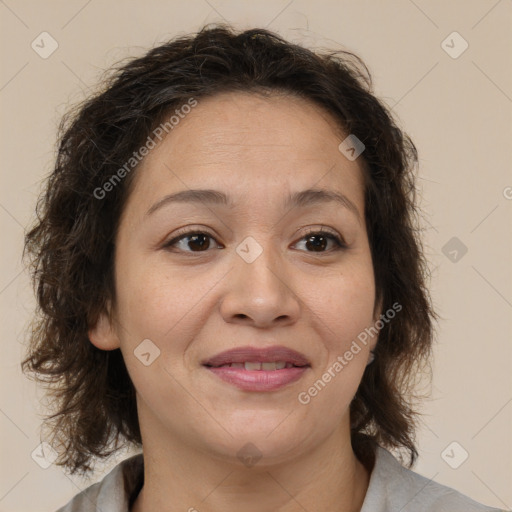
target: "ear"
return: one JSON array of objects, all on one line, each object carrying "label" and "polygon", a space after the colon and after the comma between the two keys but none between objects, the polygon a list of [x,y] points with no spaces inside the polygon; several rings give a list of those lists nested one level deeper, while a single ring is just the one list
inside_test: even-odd
[{"label": "ear", "polygon": [[[88,332],[89,339],[93,345],[102,350],[106,350],[107,351],[116,349],[120,347],[120,342],[117,334],[112,325],[111,315],[107,312],[102,312],[99,317],[96,325],[90,328]],[[110,312],[110,303],[107,308]]]},{"label": "ear", "polygon": [[377,303],[377,299],[375,299],[373,317],[373,321],[376,322],[380,319],[380,315],[382,314],[383,302],[383,298],[381,297]]},{"label": "ear", "polygon": [[[377,302],[375,303],[373,319],[374,324],[380,319],[382,312],[382,308],[383,304],[382,297],[377,304]],[[374,335],[373,337],[372,335],[369,345],[370,351],[373,351],[375,349],[378,342],[378,335]]]}]

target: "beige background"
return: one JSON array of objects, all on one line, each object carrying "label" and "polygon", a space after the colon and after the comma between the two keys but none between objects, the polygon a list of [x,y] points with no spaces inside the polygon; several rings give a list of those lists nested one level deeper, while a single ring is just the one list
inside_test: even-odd
[{"label": "beige background", "polygon": [[[34,304],[30,283],[20,261],[24,228],[30,222],[41,180],[51,168],[57,123],[68,106],[80,100],[98,81],[101,71],[123,57],[137,56],[158,42],[200,28],[204,23],[225,19],[240,27],[263,26],[311,46],[345,47],[361,56],[374,76],[375,92],[391,106],[419,148],[426,246],[433,270],[432,294],[443,320],[439,324],[431,399],[423,405],[424,423],[418,435],[420,458],[415,470],[429,478],[455,488],[481,502],[501,508],[512,508],[512,350],[512,281],[511,277],[512,189],[511,157],[512,59],[512,0],[473,0],[315,1],[285,0],[258,2],[223,0],[164,1],[0,0],[2,65],[0,81],[1,127],[1,167],[0,218],[2,241],[0,284],[2,357],[1,362],[0,428],[1,436],[0,511],[21,512],[55,510],[83,488],[98,479],[118,461],[112,459],[89,482],[70,477],[55,465],[44,470],[31,459],[31,452],[40,444],[38,395],[33,383],[22,376],[19,366],[27,327]],[[43,30],[49,32],[60,46],[48,59],[42,59],[30,46]],[[456,30],[470,46],[457,58],[450,57],[440,44]],[[442,248],[454,236],[469,249],[463,257],[453,263]],[[455,470],[440,455],[451,442],[457,441],[450,462],[459,460],[466,449],[470,457]],[[453,51],[460,49],[461,40],[448,41]]]}]

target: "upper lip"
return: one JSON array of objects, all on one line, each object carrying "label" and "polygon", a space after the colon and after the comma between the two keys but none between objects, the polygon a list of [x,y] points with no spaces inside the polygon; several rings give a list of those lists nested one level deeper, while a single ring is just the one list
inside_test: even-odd
[{"label": "upper lip", "polygon": [[240,347],[222,352],[202,362],[202,364],[208,366],[219,366],[231,363],[258,362],[268,362],[283,361],[298,366],[309,366],[309,361],[304,355],[292,349],[282,346],[275,346],[264,348],[257,348],[249,346]]}]

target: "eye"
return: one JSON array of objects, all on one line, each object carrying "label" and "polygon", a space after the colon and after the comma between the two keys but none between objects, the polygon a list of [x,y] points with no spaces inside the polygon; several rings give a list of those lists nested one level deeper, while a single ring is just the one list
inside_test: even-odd
[{"label": "eye", "polygon": [[[178,249],[186,252],[204,252],[211,246],[207,239],[214,239],[212,235],[206,232],[202,231],[193,231],[191,230],[180,234],[168,242],[167,241],[163,247],[169,249],[181,245]],[[188,247],[189,248],[197,248],[198,250],[187,251],[183,249]],[[188,237],[190,240],[187,244],[185,241]]]},{"label": "eye", "polygon": [[[216,240],[211,234],[205,231],[191,230],[179,233],[177,236],[164,244],[163,248],[174,251],[176,247],[182,252],[206,252],[211,246],[209,240]],[[312,229],[303,236],[300,241],[305,240],[306,247],[312,250],[306,252],[318,252],[316,253],[330,252],[342,249],[347,247],[343,239],[336,234],[329,231]],[[334,248],[329,251],[324,250],[330,241],[334,244]]]},{"label": "eye", "polygon": [[[307,252],[330,252],[346,248],[346,244],[342,238],[336,234],[329,231],[312,229],[304,235],[301,240],[305,240],[306,247],[312,248],[312,251]],[[334,242],[334,249],[328,251],[322,250],[327,246],[329,241]]]}]

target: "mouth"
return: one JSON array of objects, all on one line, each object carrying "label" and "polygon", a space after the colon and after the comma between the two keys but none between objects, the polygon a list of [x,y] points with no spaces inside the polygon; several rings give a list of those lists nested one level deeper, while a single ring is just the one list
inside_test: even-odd
[{"label": "mouth", "polygon": [[270,371],[281,370],[287,368],[307,366],[305,365],[299,366],[286,361],[275,361],[271,362],[253,361],[246,361],[242,362],[233,362],[220,365],[210,365],[206,364],[205,366],[212,368],[221,368],[226,367],[243,369],[251,371]]},{"label": "mouth", "polygon": [[214,375],[224,381],[245,391],[274,391],[300,379],[311,365],[306,357],[297,351],[280,346],[264,349],[249,347],[243,347],[223,352],[203,362],[202,365]]},{"label": "mouth", "polygon": [[[203,365],[211,367],[219,367],[229,365],[243,365],[241,366],[234,366],[250,370],[275,370],[293,366],[301,367],[310,365],[309,360],[301,353],[283,346],[274,346],[266,348],[258,348],[248,346],[244,347],[240,347],[222,352],[202,362]],[[275,367],[267,365],[277,365]]]}]

